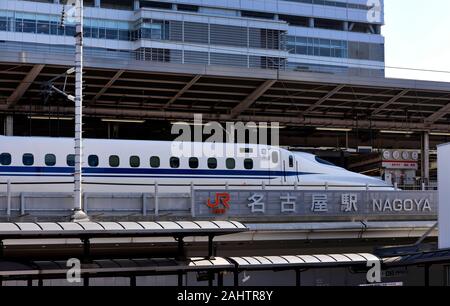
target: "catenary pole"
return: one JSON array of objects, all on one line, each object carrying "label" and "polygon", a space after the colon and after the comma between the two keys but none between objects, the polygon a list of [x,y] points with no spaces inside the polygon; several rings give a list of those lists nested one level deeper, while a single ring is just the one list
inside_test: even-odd
[{"label": "catenary pole", "polygon": [[75,58],[75,74],[76,72],[75,81],[75,137],[74,141],[75,157],[74,186],[74,209],[75,213],[80,212],[81,213],[83,209],[82,202],[82,162],[83,158],[82,133],[83,120],[82,116],[83,108],[83,0],[76,0],[76,32],[75,39],[76,43]]}]

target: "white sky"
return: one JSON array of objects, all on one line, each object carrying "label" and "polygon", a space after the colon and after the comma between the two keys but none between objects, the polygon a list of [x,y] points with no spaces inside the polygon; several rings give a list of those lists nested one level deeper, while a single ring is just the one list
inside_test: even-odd
[{"label": "white sky", "polygon": [[385,0],[385,25],[382,30],[382,34],[385,36],[386,62],[386,67],[401,67],[445,71],[449,71],[448,73],[441,73],[417,71],[405,70],[386,68],[386,77],[395,78],[407,78],[450,82],[450,1],[448,0]]}]

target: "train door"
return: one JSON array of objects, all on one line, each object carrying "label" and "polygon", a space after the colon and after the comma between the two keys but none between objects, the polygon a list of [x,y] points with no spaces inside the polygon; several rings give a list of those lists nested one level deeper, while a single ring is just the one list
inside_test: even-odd
[{"label": "train door", "polygon": [[301,182],[300,181],[299,165],[299,163],[297,159],[298,158],[295,158],[296,174],[297,183]]}]

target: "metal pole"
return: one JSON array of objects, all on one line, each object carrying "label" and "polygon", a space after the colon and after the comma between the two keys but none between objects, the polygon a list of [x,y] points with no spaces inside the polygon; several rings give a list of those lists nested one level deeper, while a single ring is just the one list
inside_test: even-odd
[{"label": "metal pole", "polygon": [[[75,213],[82,211],[82,156],[82,128],[83,94],[83,0],[76,0],[76,33],[75,38],[76,42],[75,61],[75,122],[75,160],[74,183],[74,209]],[[76,218],[80,218],[80,216],[75,216]]]},{"label": "metal pole", "polygon": [[9,179],[7,182],[7,217],[10,217],[11,215],[11,182]]}]

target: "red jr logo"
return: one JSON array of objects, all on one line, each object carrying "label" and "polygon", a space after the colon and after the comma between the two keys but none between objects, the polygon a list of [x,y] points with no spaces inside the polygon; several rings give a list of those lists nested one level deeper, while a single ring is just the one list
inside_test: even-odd
[{"label": "red jr logo", "polygon": [[212,203],[210,198],[208,198],[207,205],[208,207],[212,208],[213,213],[216,214],[225,214],[226,210],[230,208],[230,202],[229,204],[230,198],[230,194],[228,193],[216,193],[214,203],[213,201]]}]

